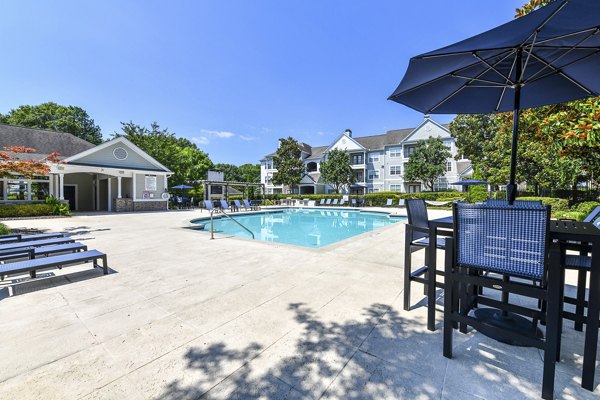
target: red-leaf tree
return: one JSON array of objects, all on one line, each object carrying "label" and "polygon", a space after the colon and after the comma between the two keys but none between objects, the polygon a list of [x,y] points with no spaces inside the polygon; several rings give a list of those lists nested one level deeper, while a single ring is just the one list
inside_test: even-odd
[{"label": "red-leaf tree", "polygon": [[36,153],[36,149],[23,146],[12,146],[8,147],[4,147],[4,151],[0,151],[0,177],[9,176],[13,174],[21,175],[26,178],[32,178],[35,176],[40,176],[47,175],[50,171],[50,167],[48,163],[57,163],[62,162],[59,158],[61,153],[54,152],[46,156],[44,159],[38,160],[31,158],[29,159],[24,155]]}]

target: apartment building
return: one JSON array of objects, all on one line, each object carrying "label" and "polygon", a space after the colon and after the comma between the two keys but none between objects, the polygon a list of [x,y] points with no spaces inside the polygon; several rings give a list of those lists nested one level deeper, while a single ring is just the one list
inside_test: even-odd
[{"label": "apartment building", "polygon": [[[405,181],[403,177],[406,166],[418,142],[431,137],[440,137],[453,155],[446,162],[446,173],[438,178],[434,190],[448,189],[448,183],[470,176],[472,170],[470,161],[466,159],[454,160],[457,153],[455,141],[451,136],[447,125],[439,124],[426,116],[423,122],[415,128],[388,131],[384,134],[371,136],[354,137],[350,129],[341,134],[328,146],[312,146],[300,142],[301,158],[305,162],[306,171],[298,187],[293,189],[296,194],[322,194],[333,193],[333,189],[323,181],[320,172],[320,164],[331,150],[338,149],[347,151],[356,177],[356,184],[344,189],[344,193],[357,195],[382,191],[394,191],[406,193],[423,191],[423,183]],[[272,177],[276,170],[273,160],[274,152],[261,159],[261,182],[265,184],[266,194],[291,193],[290,188],[272,184]]]}]

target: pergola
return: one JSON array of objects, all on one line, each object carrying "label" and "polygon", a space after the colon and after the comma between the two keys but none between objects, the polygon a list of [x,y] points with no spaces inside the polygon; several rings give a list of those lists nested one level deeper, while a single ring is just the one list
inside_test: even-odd
[{"label": "pergola", "polygon": [[194,182],[203,186],[204,200],[209,200],[209,195],[210,191],[207,189],[211,186],[216,186],[225,187],[224,194],[226,200],[228,200],[228,186],[240,186],[246,189],[249,187],[258,187],[261,189],[261,193],[265,193],[265,188],[263,183],[244,182],[232,181],[208,180],[202,180]]}]

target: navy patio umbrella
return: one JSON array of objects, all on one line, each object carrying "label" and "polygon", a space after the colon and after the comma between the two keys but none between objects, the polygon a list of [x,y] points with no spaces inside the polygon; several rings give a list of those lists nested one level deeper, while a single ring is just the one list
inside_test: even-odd
[{"label": "navy patio umbrella", "polygon": [[548,5],[505,24],[457,43],[411,58],[407,72],[401,82],[389,99],[427,114],[483,114],[513,111],[513,130],[510,175],[507,187],[507,198],[512,204],[516,195],[515,177],[518,135],[519,109],[532,108],[600,95],[600,80],[598,76],[600,69],[600,1],[590,0],[556,0]]},{"label": "navy patio umbrella", "polygon": [[451,185],[472,186],[470,185],[486,185],[489,183],[486,181],[470,179],[466,179],[468,180],[463,180],[455,182],[449,183]]},{"label": "navy patio umbrella", "polygon": [[179,189],[183,190],[194,189],[192,188],[194,187],[183,184],[180,184],[182,185],[179,185],[171,187],[171,189]]}]

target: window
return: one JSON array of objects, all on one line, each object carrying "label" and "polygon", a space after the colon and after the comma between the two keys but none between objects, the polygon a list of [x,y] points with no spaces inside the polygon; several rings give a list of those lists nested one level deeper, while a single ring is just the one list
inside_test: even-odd
[{"label": "window", "polygon": [[376,193],[380,191],[380,189],[378,188],[371,188],[367,191],[370,193]]},{"label": "window", "polygon": [[452,170],[452,162],[448,161],[446,163],[446,170],[447,172],[451,172]]},{"label": "window", "polygon": [[368,173],[368,179],[370,180],[379,179],[379,170],[370,170]]},{"label": "window", "polygon": [[317,163],[315,162],[309,162],[306,166],[307,173],[308,172],[313,172],[317,171]]},{"label": "window", "polygon": [[415,150],[416,145],[415,147],[414,145],[412,146],[405,146],[404,149],[404,157],[407,158],[411,157]]},{"label": "window", "polygon": [[391,184],[390,187],[390,191],[402,192],[402,185],[398,184]]},{"label": "window", "polygon": [[271,185],[272,183],[272,176],[266,176],[265,179],[265,184]]},{"label": "window", "polygon": [[364,164],[364,158],[363,154],[353,154],[352,157],[351,162],[352,160],[352,165],[360,165]]},{"label": "window", "polygon": [[364,171],[355,171],[354,173],[355,181],[358,182],[364,182]]},{"label": "window", "polygon": [[419,184],[412,184],[408,185],[408,192],[411,193],[419,193],[421,190],[421,185]]},{"label": "window", "polygon": [[275,168],[273,166],[273,161],[271,160],[265,162],[265,169],[271,169]]},{"label": "window", "polygon": [[398,176],[402,174],[401,170],[401,166],[399,165],[393,165],[391,166],[390,167],[390,175],[394,175]]},{"label": "window", "polygon": [[380,158],[380,153],[370,153],[369,156],[368,162],[370,163],[379,162]]},{"label": "window", "polygon": [[401,155],[401,148],[399,147],[393,147],[389,149],[390,155],[390,157],[400,157]]}]

